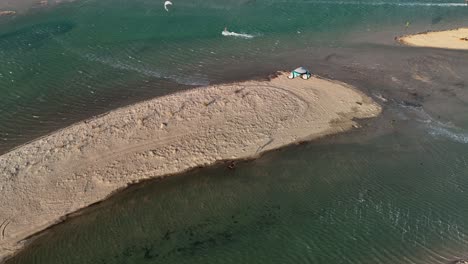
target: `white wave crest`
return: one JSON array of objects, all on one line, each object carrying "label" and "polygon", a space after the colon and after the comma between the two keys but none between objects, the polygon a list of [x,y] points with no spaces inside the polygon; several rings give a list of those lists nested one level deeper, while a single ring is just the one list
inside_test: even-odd
[{"label": "white wave crest", "polygon": [[459,133],[451,131],[443,127],[439,126],[430,125],[429,128],[430,128],[429,133],[433,136],[441,136],[452,140],[461,143],[468,143],[468,134],[466,133]]},{"label": "white wave crest", "polygon": [[462,131],[464,130],[452,124],[441,122],[434,118],[430,115],[421,107],[416,107],[408,106],[400,104],[401,107],[411,110],[419,116],[415,120],[424,124],[427,129],[427,133],[435,137],[441,137],[460,143],[468,144],[468,133]]}]

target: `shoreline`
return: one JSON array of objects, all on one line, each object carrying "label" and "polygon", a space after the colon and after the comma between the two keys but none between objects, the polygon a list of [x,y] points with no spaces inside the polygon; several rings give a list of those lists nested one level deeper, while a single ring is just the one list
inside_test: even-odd
[{"label": "shoreline", "polygon": [[440,31],[427,31],[415,34],[406,35],[398,37],[396,37],[396,41],[404,45],[416,47],[438,48],[443,49],[468,50],[468,27],[461,27],[459,28]]},{"label": "shoreline", "polygon": [[380,114],[382,108],[370,98],[353,87],[340,82],[314,77],[307,81],[299,79],[289,80],[283,72],[268,81],[250,81],[208,86],[180,92],[126,106],[80,122],[15,148],[0,157],[0,166],[7,177],[0,182],[0,199],[6,203],[0,210],[0,223],[7,220],[9,228],[1,227],[4,234],[0,239],[0,262],[23,247],[26,240],[78,213],[82,209],[103,201],[113,194],[134,184],[146,180],[174,175],[194,169],[232,160],[253,159],[265,152],[293,144],[347,131],[357,126],[354,119],[372,118]]},{"label": "shoreline", "polygon": [[0,10],[0,17],[3,16],[8,16],[15,15],[16,13],[16,11],[6,10],[4,11]]}]

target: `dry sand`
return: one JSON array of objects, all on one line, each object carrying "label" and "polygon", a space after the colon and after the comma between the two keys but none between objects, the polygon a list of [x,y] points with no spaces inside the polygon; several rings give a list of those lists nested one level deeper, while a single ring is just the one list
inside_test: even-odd
[{"label": "dry sand", "polygon": [[13,12],[22,14],[23,13],[31,9],[48,7],[52,7],[56,5],[76,1],[74,0],[0,0],[0,10],[14,10]]},{"label": "dry sand", "polygon": [[458,28],[458,29],[443,31],[426,32],[413,35],[404,36],[397,39],[402,43],[408,45],[415,46],[428,47],[450,49],[468,50],[468,28]]},{"label": "dry sand", "polygon": [[17,13],[14,11],[1,11],[0,9],[0,16],[2,16],[13,15]]},{"label": "dry sand", "polygon": [[60,221],[62,217],[79,209],[106,198],[112,192],[140,180],[178,173],[195,167],[208,165],[220,160],[248,158],[285,145],[347,130],[358,125],[351,119],[376,117],[381,111],[380,106],[362,93],[343,83],[318,78],[289,80],[284,73],[270,81],[252,81],[201,88],[154,99],[116,110],[87,121],[81,122],[20,147],[0,157],[0,253],[0,258],[13,253],[24,244],[24,239],[49,226]]}]

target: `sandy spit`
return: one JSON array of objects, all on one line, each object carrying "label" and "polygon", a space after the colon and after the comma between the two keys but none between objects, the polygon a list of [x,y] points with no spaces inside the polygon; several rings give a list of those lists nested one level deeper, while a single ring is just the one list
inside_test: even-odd
[{"label": "sandy spit", "polygon": [[397,39],[400,43],[412,46],[428,47],[437,48],[449,49],[468,50],[468,28],[460,28],[456,29],[443,31],[433,31],[425,32],[413,35],[403,36]]},{"label": "sandy spit", "polygon": [[109,194],[130,184],[142,180],[181,172],[195,167],[208,165],[221,160],[249,158],[264,152],[290,144],[348,130],[358,125],[352,119],[376,117],[381,111],[381,107],[364,94],[343,83],[319,78],[289,80],[284,73],[269,81],[251,81],[205,87],[161,97],[116,110],[92,119],[78,123],[20,147],[0,156],[0,259],[12,254],[24,245],[24,239],[60,221],[61,217],[106,198]]},{"label": "sandy spit", "polygon": [[18,13],[23,13],[29,9],[34,8],[38,8],[57,5],[57,4],[61,4],[76,1],[74,0],[1,0],[0,3],[0,9],[12,9],[18,11]]},{"label": "sandy spit", "polygon": [[8,11],[10,10],[6,11],[1,11],[0,9],[0,16],[4,16],[17,14],[16,13],[15,11]]}]

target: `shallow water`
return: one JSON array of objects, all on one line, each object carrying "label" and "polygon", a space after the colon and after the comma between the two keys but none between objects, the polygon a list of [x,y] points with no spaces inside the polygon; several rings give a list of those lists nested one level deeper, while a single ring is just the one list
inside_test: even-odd
[{"label": "shallow water", "polygon": [[[69,124],[123,105],[200,85],[260,76],[272,71],[305,65],[316,71],[332,75],[336,68],[352,67],[361,60],[355,56],[365,52],[374,57],[389,47],[395,48],[394,36],[422,30],[439,29],[461,25],[467,21],[468,8],[454,5],[457,1],[380,1],[298,1],[258,0],[254,1],[198,0],[178,0],[167,13],[159,1],[149,0],[83,0],[70,3],[63,3],[40,8],[36,5],[16,16],[0,18],[0,124],[1,152]],[[252,39],[225,37],[221,33],[225,26],[232,32],[254,35]],[[22,11],[30,2],[23,0],[16,3]],[[392,70],[399,66],[383,63],[386,69]],[[385,45],[384,50],[374,45]],[[406,21],[412,23],[405,29]],[[337,57],[327,56],[339,53]],[[406,58],[399,56],[403,63]],[[340,60],[349,57],[353,60]]]},{"label": "shallow water", "polygon": [[359,143],[338,143],[331,139],[325,142],[291,147],[281,151],[268,154],[258,160],[238,164],[234,171],[223,167],[205,169],[132,188],[43,235],[24,252],[8,263],[446,263],[464,255],[468,247],[468,225],[466,221],[468,214],[464,201],[468,190],[466,145],[429,135],[422,137],[395,133]]},{"label": "shallow water", "polygon": [[[292,1],[265,0],[249,1],[175,1],[169,12],[163,10],[162,2],[145,0],[84,0],[44,8],[34,8],[18,16],[0,18],[0,152],[4,151],[63,126],[129,103],[206,84],[260,77],[277,70],[304,65],[319,75],[354,84],[384,106],[384,116],[366,123],[361,130],[270,153],[258,160],[239,163],[234,171],[221,165],[134,187],[97,206],[85,210],[83,214],[49,230],[8,263],[404,263],[446,263],[461,257],[468,257],[466,194],[468,186],[468,90],[468,52],[401,47],[392,40],[394,36],[431,29],[435,30],[467,25],[468,10],[455,1]],[[221,32],[226,25],[231,32],[253,35],[252,39],[222,36]]]}]

